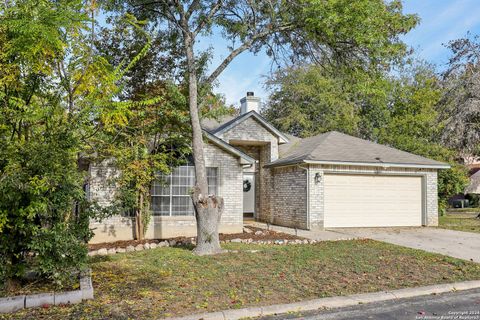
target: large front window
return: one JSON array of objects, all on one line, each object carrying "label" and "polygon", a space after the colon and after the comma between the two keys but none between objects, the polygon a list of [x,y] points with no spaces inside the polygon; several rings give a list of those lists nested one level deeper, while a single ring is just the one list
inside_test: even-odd
[{"label": "large front window", "polygon": [[[195,179],[195,167],[187,165],[178,167],[172,170],[171,174],[167,175],[162,174],[153,184],[151,191],[152,209],[154,215],[163,216],[182,216],[194,214],[193,205],[191,199],[191,190],[194,185]],[[209,194],[217,194],[218,190],[217,175],[217,168],[211,167],[207,167],[208,190]]]}]

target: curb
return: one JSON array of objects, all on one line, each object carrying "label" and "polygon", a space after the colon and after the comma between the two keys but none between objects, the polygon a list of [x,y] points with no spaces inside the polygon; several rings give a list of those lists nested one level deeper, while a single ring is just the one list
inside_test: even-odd
[{"label": "curb", "polygon": [[480,288],[480,280],[452,283],[394,290],[334,297],[330,297],[291,303],[249,308],[225,310],[216,312],[190,315],[182,317],[168,318],[164,320],[237,320],[247,318],[252,318],[293,312],[312,311],[320,309],[328,309],[352,306],[366,303],[377,302],[435,294],[472,289]]},{"label": "curb", "polygon": [[51,292],[36,294],[15,296],[11,297],[0,298],[0,314],[16,312],[24,309],[41,307],[47,305],[76,304],[81,302],[84,300],[89,300],[94,298],[93,287],[89,270],[88,274],[80,278],[80,288],[77,290],[61,292]]}]

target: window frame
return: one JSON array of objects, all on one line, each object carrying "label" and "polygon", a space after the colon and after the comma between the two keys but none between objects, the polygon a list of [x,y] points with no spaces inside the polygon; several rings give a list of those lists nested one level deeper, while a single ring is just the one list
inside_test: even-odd
[{"label": "window frame", "polygon": [[[178,216],[189,217],[194,216],[194,210],[189,191],[185,194],[180,194],[179,190],[183,188],[189,190],[194,186],[195,180],[195,167],[189,164],[173,168],[169,174],[167,175],[160,173],[159,178],[154,181],[150,190],[150,193],[152,205],[152,216],[169,217],[180,217]],[[218,194],[219,186],[219,167],[206,167],[209,194]],[[175,206],[174,203],[174,199],[184,199],[186,198],[190,199],[187,205],[189,212],[180,214],[176,213],[175,208],[179,207],[181,208],[183,204]],[[168,199],[168,212],[161,210],[153,210],[153,198],[160,199],[157,207],[162,208],[167,207],[162,204],[162,199]],[[178,194],[174,194],[175,188],[176,188]],[[186,171],[186,175],[181,173]],[[168,190],[168,194],[164,192]],[[158,187],[159,192],[156,191]],[[163,180],[163,183],[159,182]],[[183,181],[187,183],[182,183]]]}]

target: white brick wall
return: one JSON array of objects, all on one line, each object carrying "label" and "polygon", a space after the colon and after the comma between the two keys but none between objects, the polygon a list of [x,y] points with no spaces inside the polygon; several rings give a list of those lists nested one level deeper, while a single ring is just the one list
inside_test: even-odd
[{"label": "white brick wall", "polygon": [[272,208],[273,219],[273,223],[279,225],[307,229],[307,171],[296,166],[282,168],[273,169],[273,199],[274,199]]},{"label": "white brick wall", "polygon": [[257,148],[258,155],[255,159],[260,161],[257,167],[256,186],[256,219],[273,223],[273,204],[274,200],[271,195],[273,194],[273,185],[271,171],[269,168],[264,168],[265,164],[278,159],[278,137],[275,136],[259,122],[253,118],[247,118],[247,119],[219,135],[220,138],[233,145],[237,144],[242,147],[248,146],[252,148]]},{"label": "white brick wall", "polygon": [[[218,167],[218,194],[224,198],[225,208],[219,230],[223,233],[232,233],[241,232],[243,227],[243,169],[237,158],[214,145],[205,143],[205,157],[206,167]],[[179,217],[164,217],[154,216],[151,221],[146,233],[146,239],[166,238],[180,236],[196,236],[196,221],[193,216]],[[91,221],[91,226],[94,230],[95,235],[90,243],[96,243],[123,240],[131,240],[134,236],[134,227],[132,218],[117,216],[113,216],[100,222]],[[119,172],[109,164],[90,165],[90,197],[98,201],[99,205],[106,206],[111,204],[115,194],[115,185],[111,183],[111,179]]]},{"label": "white brick wall", "polygon": [[[319,227],[323,227],[324,215],[324,183],[323,174],[330,172],[336,172],[372,174],[406,174],[423,175],[425,183],[425,197],[427,226],[438,226],[438,204],[437,181],[437,171],[432,169],[397,168],[385,168],[387,169],[373,167],[351,166],[314,165],[310,165],[310,175],[309,179],[310,185],[310,219],[312,228]],[[313,181],[316,173],[320,174],[322,178],[318,184]]]}]

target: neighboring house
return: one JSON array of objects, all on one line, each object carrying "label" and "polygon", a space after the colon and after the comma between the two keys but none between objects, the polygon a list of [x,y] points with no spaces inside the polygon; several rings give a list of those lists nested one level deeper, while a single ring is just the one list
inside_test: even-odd
[{"label": "neighboring house", "polygon": [[[244,217],[274,224],[305,229],[315,229],[347,227],[432,226],[438,225],[437,198],[437,170],[450,167],[446,164],[337,132],[329,132],[305,139],[301,139],[282,133],[257,113],[260,99],[247,92],[247,97],[243,98],[239,117],[227,117],[221,121],[206,120],[202,123],[205,134],[205,155],[210,191],[224,198],[225,210],[221,220],[220,233],[242,232]],[[193,236],[197,233],[189,192],[194,182],[194,167],[188,165],[174,169],[171,175],[163,177],[169,184],[163,185],[157,182],[152,188],[152,203],[153,215],[145,238],[165,238],[177,236]],[[91,222],[96,229],[92,242],[127,240],[134,238],[131,217],[114,216],[100,223]],[[90,197],[103,205],[111,203],[116,189],[106,181],[116,172],[112,167],[90,165]]]}]

